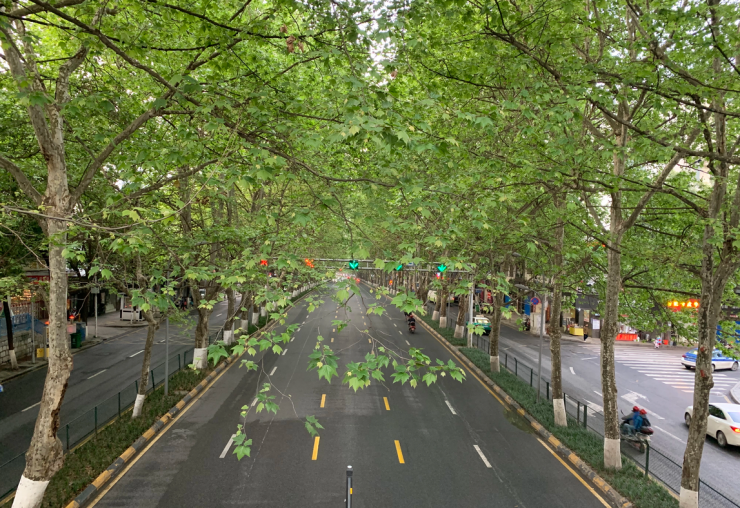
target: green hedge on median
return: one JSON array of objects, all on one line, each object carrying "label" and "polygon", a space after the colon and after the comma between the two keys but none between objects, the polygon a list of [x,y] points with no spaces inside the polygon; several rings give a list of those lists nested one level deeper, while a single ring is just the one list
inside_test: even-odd
[{"label": "green hedge on median", "polygon": [[417,315],[422,319],[436,331],[441,335],[451,344],[455,346],[464,346],[467,344],[466,339],[462,338],[458,339],[454,337],[454,329],[440,328],[438,321],[433,321],[429,315]]},{"label": "green hedge on median", "polygon": [[653,480],[646,478],[631,460],[623,456],[623,469],[617,472],[606,470],[603,466],[603,441],[600,436],[576,424],[575,420],[570,419],[570,425],[566,428],[556,426],[554,422],[554,412],[552,403],[540,399],[540,403],[536,403],[536,389],[531,387],[525,382],[504,369],[498,373],[491,373],[490,368],[490,358],[486,353],[477,349],[464,347],[458,350],[463,354],[515,400],[531,415],[566,446],[587,463],[606,481],[620,493],[631,501],[636,508],[678,508],[678,502],[664,487]]}]

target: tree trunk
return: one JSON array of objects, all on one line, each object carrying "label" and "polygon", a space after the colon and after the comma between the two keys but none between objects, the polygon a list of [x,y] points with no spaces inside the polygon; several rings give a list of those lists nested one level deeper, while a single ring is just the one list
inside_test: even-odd
[{"label": "tree trunk", "polygon": [[[696,362],[693,401],[693,410],[683,462],[680,495],[680,508],[697,508],[700,476],[700,468],[709,414],[708,409],[710,392],[714,385],[711,359],[713,353],[721,310],[723,292],[728,281],[739,267],[736,235],[740,214],[740,175],[737,179],[732,203],[726,203],[729,172],[729,165],[725,162],[710,161],[710,169],[714,175],[702,240],[701,297],[698,318],[698,348]],[[722,154],[727,154],[726,129],[726,116],[720,113],[714,113],[714,123],[716,150]],[[724,110],[724,101],[715,98],[714,105],[717,111]],[[712,9],[712,30],[716,30],[717,19],[716,11]],[[719,59],[714,60],[714,70],[719,73]],[[716,253],[720,239],[722,240],[720,252]],[[720,259],[715,266],[715,256]],[[719,2],[709,2],[713,6]]]},{"label": "tree trunk", "polygon": [[440,303],[442,299],[442,294],[443,290],[441,289],[437,289],[436,292],[435,304],[434,309],[432,316],[432,320],[435,321],[439,321],[440,317]]},{"label": "tree trunk", "polygon": [[254,326],[258,326],[259,324],[260,309],[258,305],[255,300],[253,306],[252,319],[252,323]]},{"label": "tree trunk", "polygon": [[608,253],[607,282],[604,317],[601,333],[601,376],[604,407],[605,432],[604,443],[604,466],[608,469],[620,470],[622,466],[621,460],[616,378],[615,379],[614,349],[615,341],[618,330],[618,321],[619,293],[621,289],[621,235],[612,233]]},{"label": "tree trunk", "polygon": [[155,334],[159,327],[159,323],[155,320],[153,312],[150,310],[141,312],[148,324],[147,331],[147,335],[142,363],[141,372],[138,390],[132,414],[132,418],[140,417],[143,404],[147,393],[149,376],[150,375],[151,355]]},{"label": "tree trunk", "polygon": [[500,372],[499,342],[502,317],[502,308],[504,304],[504,300],[505,294],[501,291],[497,291],[493,300],[493,313],[487,316],[491,324],[491,330],[489,334],[489,345],[490,367],[492,372]]},{"label": "tree trunk", "polygon": [[[47,221],[47,237],[51,239],[49,251],[49,273],[50,277],[48,306],[49,318],[49,355],[47,371],[41,402],[35,425],[33,438],[25,457],[26,465],[14,499],[13,508],[34,508],[40,506],[48,482],[63,464],[63,446],[57,435],[60,424],[59,414],[73,364],[69,341],[66,331],[66,312],[67,282],[66,261],[62,254],[66,238],[66,228],[64,222],[51,219]],[[64,186],[60,191],[63,195],[67,193],[65,177]],[[59,189],[55,185],[51,189]]]},{"label": "tree trunk", "polygon": [[460,339],[464,338],[465,326],[465,319],[468,297],[467,295],[461,295],[459,299],[458,312],[455,329],[454,337]]},{"label": "tree trunk", "polygon": [[225,344],[229,345],[233,343],[234,335],[234,319],[236,315],[235,291],[231,288],[227,288],[225,291],[227,296],[227,317],[223,329],[223,340]]},{"label": "tree trunk", "polygon": [[[567,419],[563,395],[562,384],[561,349],[561,334],[560,317],[562,304],[563,270],[564,226],[563,219],[559,216],[555,230],[554,253],[553,260],[555,273],[553,279],[553,294],[550,312],[550,322],[548,330],[550,336],[551,364],[551,387],[553,400],[555,424],[559,426],[567,426]],[[563,202],[556,193],[553,199],[558,212],[563,214]]]},{"label": "tree trunk", "polygon": [[3,308],[6,324],[7,337],[9,351],[9,355],[11,363],[11,368],[14,370],[18,370],[18,367],[16,355],[14,348],[13,335],[13,327],[12,318],[10,310],[10,306],[6,298],[3,302]]},{"label": "tree trunk", "polygon": [[448,306],[447,302],[448,298],[448,292],[444,286],[441,292],[441,297],[440,299],[441,303],[439,315],[439,324],[440,328],[446,328],[447,324],[447,312]]}]

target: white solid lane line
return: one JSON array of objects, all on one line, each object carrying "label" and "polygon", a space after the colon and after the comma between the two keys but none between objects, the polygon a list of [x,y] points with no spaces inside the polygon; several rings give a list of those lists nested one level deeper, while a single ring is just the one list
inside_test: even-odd
[{"label": "white solid lane line", "polygon": [[492,468],[491,464],[490,463],[485,456],[478,445],[474,445],[474,447],[480,457],[486,466],[488,468]]},{"label": "white solid lane line", "polygon": [[223,459],[226,455],[233,442],[233,438],[237,435],[233,434],[229,439],[227,443],[219,457],[219,458]]},{"label": "white solid lane line", "polygon": [[106,371],[108,370],[106,369],[104,369],[99,372],[87,378],[87,379],[91,379],[101,374]]},{"label": "white solid lane line", "polygon": [[653,425],[653,428],[657,429],[661,431],[671,437],[685,444],[685,443],[683,440],[667,431],[657,426]]},{"label": "white solid lane line", "polygon": [[283,350],[282,355],[284,356],[287,352],[287,348]]},{"label": "white solid lane line", "polygon": [[447,400],[445,400],[445,402],[449,409],[453,415],[456,415],[456,413],[454,409],[451,405],[449,401]]},{"label": "white solid lane line", "polygon": [[573,367],[570,367],[570,370],[573,375],[575,375],[575,372]]},{"label": "white solid lane line", "polygon": [[130,358],[137,356],[139,354],[144,352],[144,350],[142,350],[129,356],[129,358]]},{"label": "white solid lane line", "polygon": [[23,412],[27,411],[39,405],[40,405],[41,401],[40,401],[35,404],[24,409],[21,411]]},{"label": "white solid lane line", "polygon": [[275,372],[277,368],[277,366],[275,366],[274,368],[273,366],[272,372],[271,370],[270,376],[274,375]]},{"label": "white solid lane line", "polygon": [[598,396],[603,397],[603,395],[599,392],[595,390],[594,389],[594,394],[595,392]]}]

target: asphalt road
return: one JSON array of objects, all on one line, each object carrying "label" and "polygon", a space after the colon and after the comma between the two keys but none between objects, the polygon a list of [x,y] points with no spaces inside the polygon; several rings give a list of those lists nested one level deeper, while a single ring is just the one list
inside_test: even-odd
[{"label": "asphalt road", "polygon": [[[636,405],[646,408],[655,432],[651,439],[654,447],[680,465],[683,460],[688,432],[683,420],[686,407],[693,404],[694,371],[687,370],[680,364],[681,356],[688,348],[673,347],[656,350],[651,346],[641,346],[616,343],[615,348],[616,370],[620,410],[626,414]],[[561,347],[563,386],[565,393],[587,403],[595,411],[602,412],[600,365],[600,344],[588,344],[563,339]],[[712,485],[721,488],[722,492],[740,500],[740,484],[737,480],[737,473],[740,469],[740,447],[719,448],[715,439],[707,438],[702,459],[701,476]],[[504,325],[501,331],[500,355],[503,363],[505,353],[514,355],[536,370],[539,348],[539,338]],[[740,381],[740,371],[721,370],[715,372],[715,387],[711,393],[710,402],[722,403],[733,402],[729,398],[729,389]],[[543,348],[542,374],[545,379],[551,379],[549,340],[545,340]],[[451,308],[450,316],[457,317],[457,306]]]},{"label": "asphalt road", "polygon": [[[470,373],[463,384],[446,377],[431,387],[376,383],[356,393],[334,378],[330,384],[306,370],[308,358],[321,334],[340,356],[340,374],[347,362],[361,360],[365,355],[381,346],[401,352],[414,345],[433,358],[451,359],[451,353],[421,327],[411,336],[402,314],[395,309],[382,316],[366,316],[364,308],[374,298],[363,288],[364,304],[352,299],[351,325],[338,333],[331,320],[344,318],[330,299],[309,315],[304,303],[289,312],[289,322],[302,324],[283,355],[259,354],[260,372],[251,372],[232,366],[126,470],[92,507],[259,506],[344,506],[345,467],[354,466],[353,507],[401,506],[608,507],[535,436],[527,423],[501,405]],[[269,375],[280,408],[276,414],[250,412],[246,425],[247,436],[253,440],[251,456],[238,461],[229,442],[240,420],[240,408],[253,402],[256,392]],[[324,427],[318,440],[309,435],[302,423],[307,415],[315,415]]]},{"label": "asphalt road", "polygon": [[[145,326],[75,354],[73,358],[74,366],[60,413],[62,428],[106,399],[113,397],[140,377],[142,355],[147,333]],[[47,370],[43,368],[4,383],[4,392],[0,394],[0,465],[22,453],[28,448],[32,436]],[[194,342],[193,328],[170,326],[169,354],[171,359],[188,351],[191,359]],[[162,324],[156,335],[151,358],[152,368],[165,361],[165,328]],[[208,325],[215,331],[225,320],[226,302],[220,302],[215,308]],[[0,479],[0,490],[4,492],[5,481]],[[178,365],[175,358],[174,369]]]}]

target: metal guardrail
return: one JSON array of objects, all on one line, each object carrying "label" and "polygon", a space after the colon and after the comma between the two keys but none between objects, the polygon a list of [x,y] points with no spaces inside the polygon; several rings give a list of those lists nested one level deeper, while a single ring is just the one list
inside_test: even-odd
[{"label": "metal guardrail", "polygon": [[[652,445],[644,454],[633,448],[623,441],[621,447],[622,454],[633,462],[648,475],[659,481],[676,494],[680,492],[682,465]],[[571,421],[581,425],[602,438],[604,434],[604,417],[603,413],[594,409],[590,403],[585,403],[577,398],[564,393],[564,399],[566,411]],[[740,501],[734,499],[703,479],[700,479],[699,500],[701,508],[740,508]],[[514,355],[504,352],[502,366],[532,387],[536,389],[536,377],[534,369]],[[473,336],[473,347],[488,353],[490,343],[489,339],[483,336]],[[542,394],[551,402],[550,380],[542,376]]]}]

